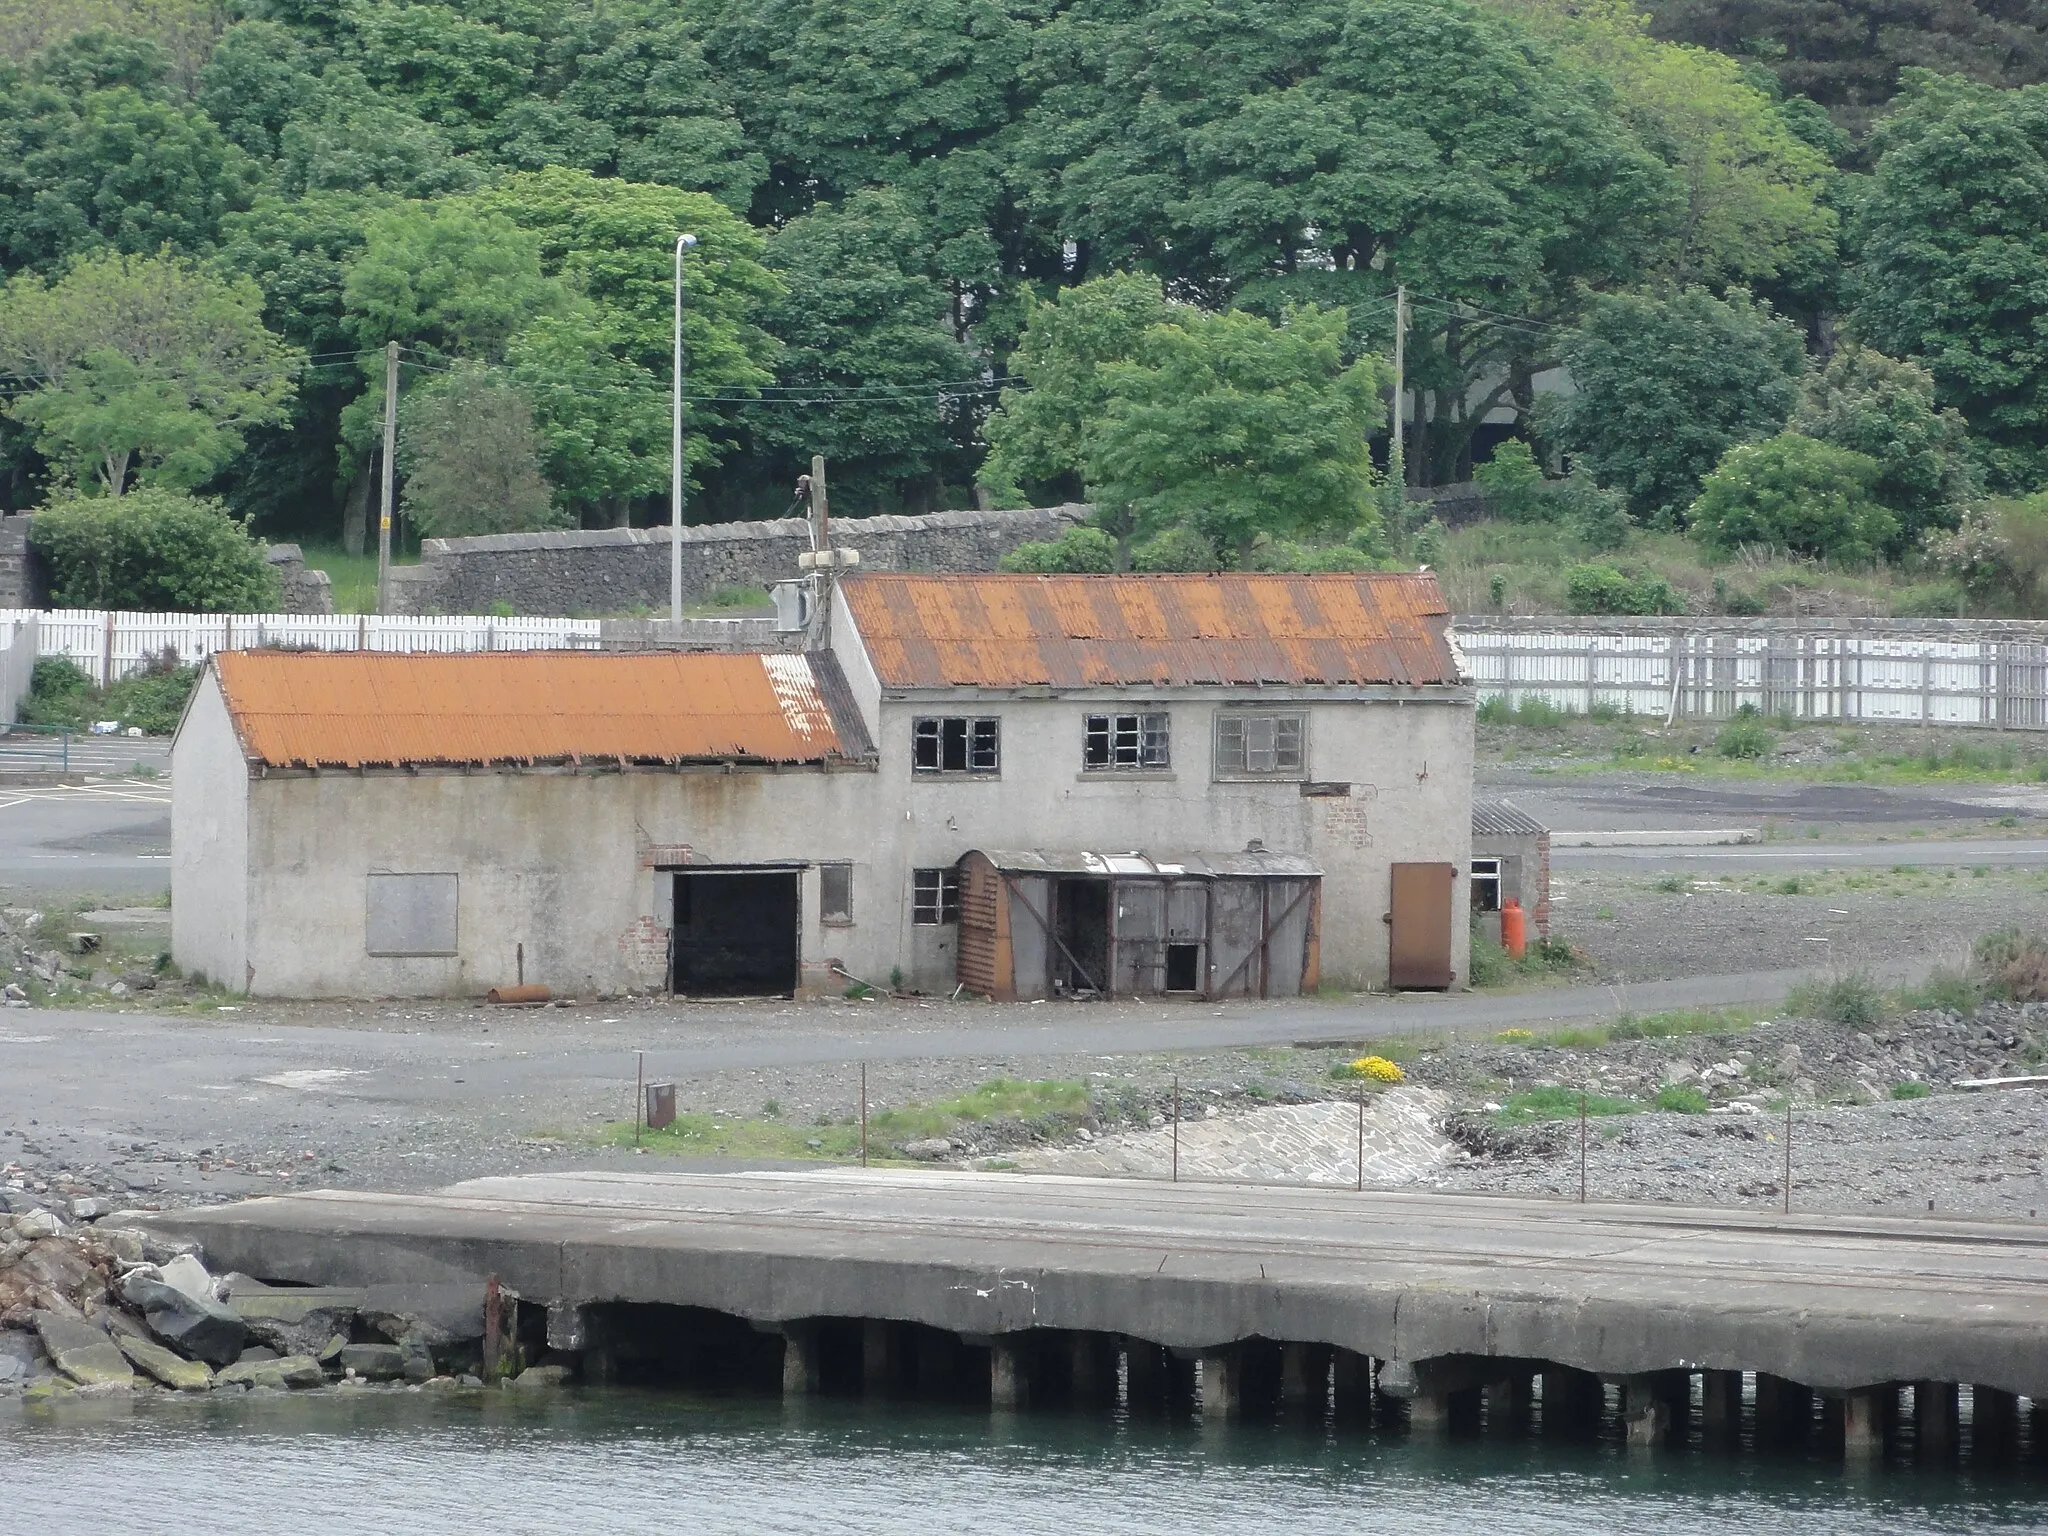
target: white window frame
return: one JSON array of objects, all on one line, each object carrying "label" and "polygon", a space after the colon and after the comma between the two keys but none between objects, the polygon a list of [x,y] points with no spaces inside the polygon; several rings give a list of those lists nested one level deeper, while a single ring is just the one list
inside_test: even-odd
[{"label": "white window frame", "polygon": [[1217,713],[1213,741],[1214,775],[1219,780],[1306,780],[1309,775],[1309,718],[1306,710],[1224,710]]}]

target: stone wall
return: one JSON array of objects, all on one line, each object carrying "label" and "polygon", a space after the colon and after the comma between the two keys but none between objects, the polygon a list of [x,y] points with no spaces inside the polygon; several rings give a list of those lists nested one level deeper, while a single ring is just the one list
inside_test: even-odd
[{"label": "stone wall", "polygon": [[[520,615],[583,616],[665,610],[670,597],[670,531],[661,527],[504,535],[424,541],[420,564],[393,571],[393,610],[411,614],[511,612]],[[834,520],[831,529],[834,546],[859,550],[864,569],[969,573],[994,570],[1002,555],[1023,542],[1052,539],[1089,514],[1089,507],[1071,504],[1058,507]],[[683,601],[699,603],[724,588],[758,588],[798,574],[797,556],[810,547],[809,525],[801,518],[690,526],[683,529]]]},{"label": "stone wall", "polygon": [[26,515],[8,515],[0,518],[0,609],[41,609],[48,604],[47,584],[40,562],[29,548],[28,537],[32,519]]},{"label": "stone wall", "polygon": [[331,615],[334,611],[331,579],[326,572],[306,567],[301,547],[296,544],[268,545],[266,560],[278,577],[280,586],[280,612],[293,615]]}]

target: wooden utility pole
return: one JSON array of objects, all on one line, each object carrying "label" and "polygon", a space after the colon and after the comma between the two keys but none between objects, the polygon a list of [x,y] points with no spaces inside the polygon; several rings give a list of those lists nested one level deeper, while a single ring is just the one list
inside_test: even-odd
[{"label": "wooden utility pole", "polygon": [[390,612],[390,572],[394,485],[394,465],[399,344],[395,340],[387,343],[381,476],[381,503],[378,548],[377,610],[380,615]]},{"label": "wooden utility pole", "polygon": [[1394,382],[1392,420],[1389,457],[1389,478],[1397,498],[1396,504],[1405,525],[1405,335],[1407,327],[1407,309],[1405,285],[1397,285],[1394,348]]},{"label": "wooden utility pole", "polygon": [[829,550],[828,503],[826,483],[826,460],[821,454],[812,457],[809,487],[811,510],[815,525],[815,548],[820,551]]}]

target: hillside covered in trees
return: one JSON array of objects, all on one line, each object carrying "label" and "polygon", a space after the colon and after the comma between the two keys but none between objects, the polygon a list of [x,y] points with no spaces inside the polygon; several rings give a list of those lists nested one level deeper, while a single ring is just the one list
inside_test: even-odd
[{"label": "hillside covered in trees", "polygon": [[132,492],[205,498],[267,535],[361,545],[373,501],[387,342],[402,347],[399,471],[415,531],[606,525],[667,517],[672,242],[686,230],[692,518],[779,514],[811,453],[827,454],[843,514],[1086,494],[1104,508],[1103,528],[1031,557],[1052,564],[1386,560],[1416,531],[1384,481],[1397,286],[1410,295],[1404,360],[1415,409],[1398,456],[1412,485],[1481,477],[1496,509],[1597,554],[1646,529],[1687,530],[1703,548],[1851,562],[1935,560],[1973,591],[2028,606],[2034,496],[2048,481],[2048,37],[2044,0],[1660,0],[1645,17],[1619,0],[174,0],[0,0],[1,503],[12,510]]}]

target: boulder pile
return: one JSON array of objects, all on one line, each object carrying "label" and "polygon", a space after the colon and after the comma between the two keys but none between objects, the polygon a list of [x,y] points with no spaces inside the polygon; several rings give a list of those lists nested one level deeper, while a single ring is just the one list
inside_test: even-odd
[{"label": "boulder pile", "polygon": [[193,1244],[168,1240],[133,1220],[139,1213],[113,1213],[94,1222],[73,1221],[13,1194],[14,1209],[0,1212],[0,1394],[36,1402],[137,1392],[300,1391],[317,1389],[483,1387],[488,1384],[555,1386],[573,1375],[573,1357],[544,1357],[544,1310],[480,1283],[395,1284],[348,1288],[266,1284],[242,1274],[213,1275]]}]

